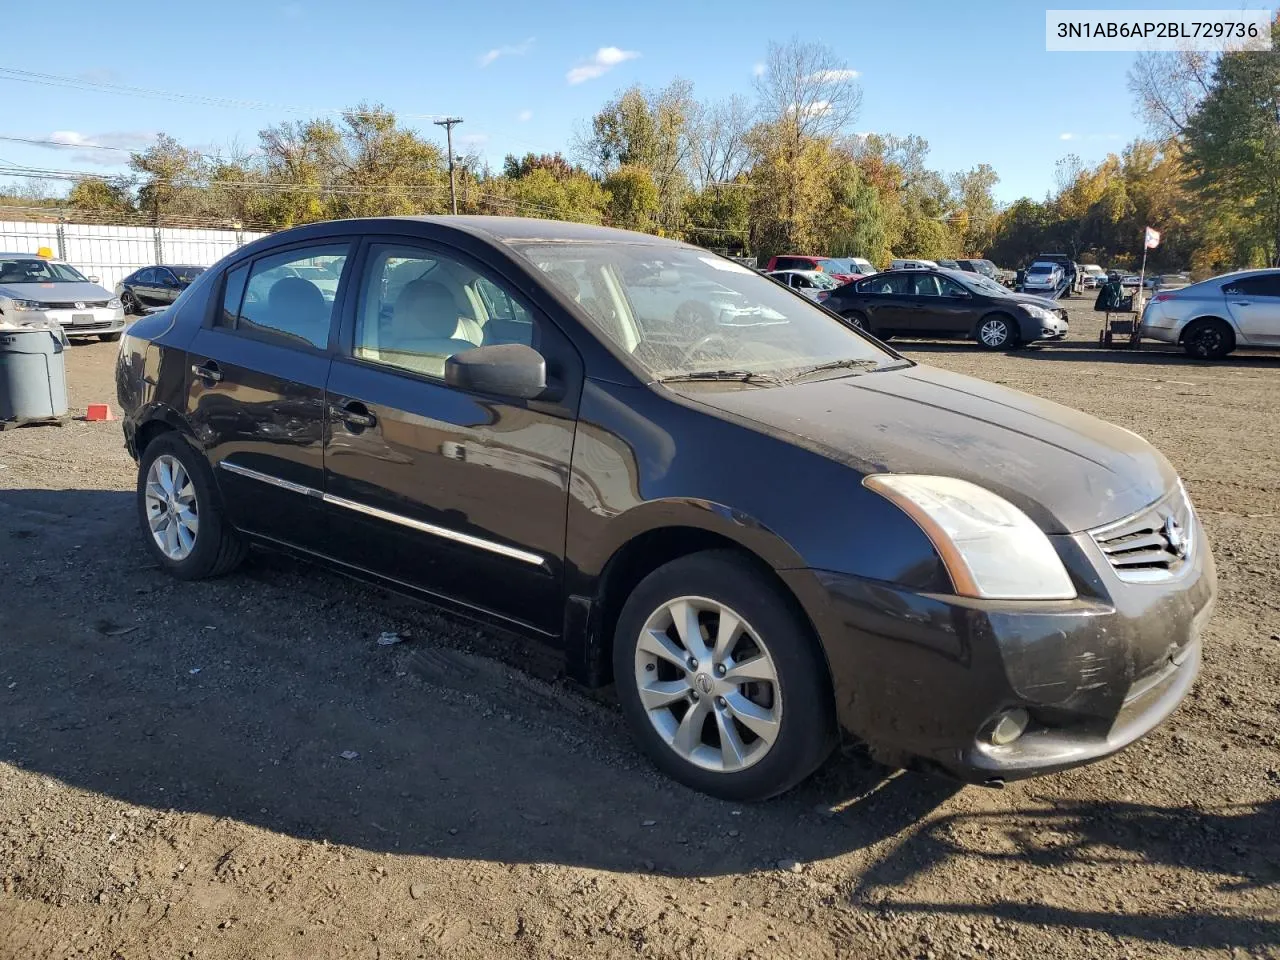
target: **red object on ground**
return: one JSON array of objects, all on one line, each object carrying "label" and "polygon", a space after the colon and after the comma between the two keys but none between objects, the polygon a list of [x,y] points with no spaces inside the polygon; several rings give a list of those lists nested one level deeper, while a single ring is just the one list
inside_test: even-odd
[{"label": "red object on ground", "polygon": [[116,419],[109,405],[105,403],[92,403],[87,406],[85,419],[88,421],[114,421]]}]

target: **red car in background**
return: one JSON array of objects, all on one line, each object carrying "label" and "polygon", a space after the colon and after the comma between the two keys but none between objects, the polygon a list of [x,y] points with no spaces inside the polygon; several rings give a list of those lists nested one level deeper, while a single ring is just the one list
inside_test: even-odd
[{"label": "red car in background", "polygon": [[834,258],[800,255],[779,255],[771,258],[765,270],[766,274],[783,270],[817,270],[828,274],[841,283],[847,283],[876,272],[875,268],[867,261],[862,261],[858,258]]}]

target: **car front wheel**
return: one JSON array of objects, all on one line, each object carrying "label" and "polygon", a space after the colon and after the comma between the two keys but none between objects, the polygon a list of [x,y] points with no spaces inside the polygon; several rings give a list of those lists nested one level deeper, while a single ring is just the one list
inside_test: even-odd
[{"label": "car front wheel", "polygon": [[247,547],[242,537],[223,518],[211,472],[205,460],[177,433],[163,433],[147,445],[140,458],[137,486],[137,504],[140,523],[148,550],[163,568],[180,579],[193,580],[221,576],[243,561]]},{"label": "car front wheel", "polygon": [[1009,318],[999,315],[984,317],[978,324],[976,338],[981,346],[987,349],[994,350],[1006,349],[1016,344],[1017,335],[1012,322]]},{"label": "car front wheel", "polygon": [[654,571],[637,586],[621,611],[614,640],[614,668],[619,700],[636,739],[662,771],[694,789],[732,801],[762,800],[786,791],[812,773],[832,750],[836,737],[832,692],[824,660],[807,623],[770,577],[748,560],[728,551],[708,551],[675,560]]}]

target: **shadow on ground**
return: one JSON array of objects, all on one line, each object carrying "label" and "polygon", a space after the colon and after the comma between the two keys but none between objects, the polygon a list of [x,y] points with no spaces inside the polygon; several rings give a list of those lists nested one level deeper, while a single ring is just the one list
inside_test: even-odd
[{"label": "shadow on ground", "polygon": [[[856,885],[852,900],[896,911],[990,916],[1016,922],[1089,929],[1187,948],[1256,948],[1280,945],[1280,925],[1273,910],[1252,918],[1194,909],[1179,901],[1169,912],[1129,912],[1120,901],[1104,909],[1073,908],[1032,902],[1031,871],[1090,873],[1094,870],[1130,866],[1158,873],[1162,866],[1204,874],[1207,887],[1222,892],[1258,892],[1272,903],[1280,902],[1280,869],[1275,831],[1280,819],[1279,799],[1251,807],[1167,807],[1121,802],[1063,801],[1050,810],[948,814],[929,819],[891,856],[870,869]],[[945,871],[948,862],[963,859],[987,875],[1006,879],[1001,891],[1008,895],[1010,886],[1026,891],[1021,899],[967,900],[960,889],[954,902],[918,902],[902,892],[911,888],[915,878],[929,871]]]},{"label": "shadow on ground", "polygon": [[[889,774],[854,754],[838,756],[804,786],[770,803],[740,807],[701,796],[662,779],[632,750],[616,711],[557,684],[543,684],[510,667],[508,640],[455,620],[405,612],[402,602],[324,571],[281,558],[257,557],[246,571],[213,583],[178,584],[152,567],[137,541],[130,495],[122,492],[0,490],[0,760],[130,804],[226,817],[306,840],[322,839],[369,850],[510,863],[537,862],[683,877],[739,874],[787,860],[823,860],[897,838],[895,848],[853,879],[852,903],[896,912],[953,913],[1092,930],[1186,948],[1280,944],[1280,924],[1270,917],[1248,920],[1185,907],[1158,914],[1031,903],[1034,873],[1128,862],[1193,870],[1226,891],[1274,890],[1280,869],[1275,832],[1280,801],[1252,810],[1205,810],[1111,802],[1062,804],[1051,810],[951,813],[938,810],[959,788],[948,782],[912,774]],[[957,879],[944,903],[918,901],[921,878],[1003,876],[1003,899],[979,898]],[[381,648],[374,639],[390,620],[413,639]]]}]

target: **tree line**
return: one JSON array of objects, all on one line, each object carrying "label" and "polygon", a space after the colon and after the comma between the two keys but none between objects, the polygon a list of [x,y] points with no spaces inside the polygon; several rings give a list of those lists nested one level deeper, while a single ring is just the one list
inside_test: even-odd
[{"label": "tree line", "polygon": [[[736,254],[803,252],[864,257],[881,266],[894,256],[946,258],[983,255],[1005,266],[1020,266],[1041,250],[1055,249],[1084,261],[1131,267],[1141,255],[1143,227],[1152,225],[1164,235],[1149,264],[1154,269],[1215,269],[1275,262],[1280,238],[1280,53],[1145,54],[1131,71],[1130,86],[1153,132],[1091,167],[1072,156],[1058,162],[1054,188],[1042,199],[1023,198],[1003,208],[993,199],[998,173],[988,164],[948,175],[928,165],[929,144],[921,137],[853,133],[862,98],[856,75],[827,45],[797,40],[771,46],[751,92],[712,102],[698,100],[690,83],[678,78],[659,90],[633,86],[614,95],[577,131],[561,153],[508,155],[500,170],[489,169],[475,154],[455,158],[459,213],[534,216],[606,224],[673,237]],[[271,230],[329,218],[444,213],[450,209],[448,159],[443,150],[378,105],[359,105],[336,119],[295,120],[263,129],[253,150],[232,147],[209,156],[165,136],[131,158],[127,176],[77,179],[65,201],[74,213],[114,222],[215,222]],[[1273,32],[1280,52],[1280,19]]]}]

